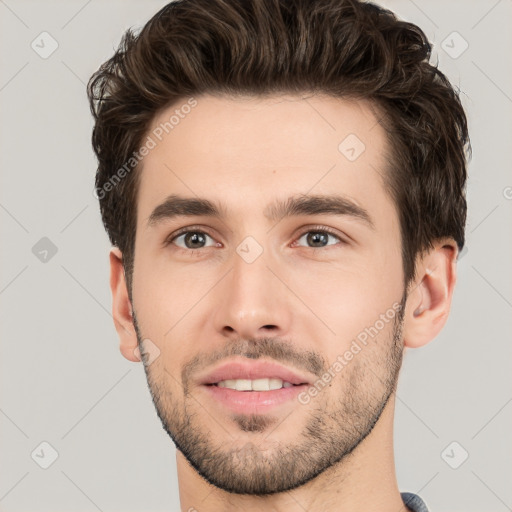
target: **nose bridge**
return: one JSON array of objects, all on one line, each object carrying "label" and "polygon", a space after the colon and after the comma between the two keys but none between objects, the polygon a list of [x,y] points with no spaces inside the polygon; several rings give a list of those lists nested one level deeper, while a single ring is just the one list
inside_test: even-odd
[{"label": "nose bridge", "polygon": [[257,336],[261,328],[277,330],[281,334],[289,328],[290,315],[286,293],[286,289],[270,269],[273,265],[269,257],[271,251],[264,246],[264,241],[259,241],[248,235],[236,248],[232,261],[232,270],[224,283],[221,291],[222,297],[216,312],[216,327],[226,332],[236,331],[237,335],[248,338]]}]

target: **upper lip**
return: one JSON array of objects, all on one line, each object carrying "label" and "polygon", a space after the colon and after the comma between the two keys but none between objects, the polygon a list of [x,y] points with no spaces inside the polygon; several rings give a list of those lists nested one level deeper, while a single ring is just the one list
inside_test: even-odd
[{"label": "upper lip", "polygon": [[200,380],[200,384],[215,384],[221,381],[227,380],[246,379],[251,380],[265,378],[277,378],[296,385],[309,383],[309,379],[292,370],[277,363],[265,361],[252,362],[233,361],[226,362],[217,367]]}]

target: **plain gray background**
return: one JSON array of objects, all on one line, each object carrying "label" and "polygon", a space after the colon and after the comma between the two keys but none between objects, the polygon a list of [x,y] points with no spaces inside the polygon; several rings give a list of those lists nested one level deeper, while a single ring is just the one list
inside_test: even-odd
[{"label": "plain gray background", "polygon": [[[92,123],[84,86],[97,67],[112,54],[126,28],[141,27],[166,1],[52,1],[0,0],[1,74],[0,223],[1,227],[0,304],[1,310],[0,511],[179,511],[174,446],[156,416],[141,364],[130,363],[121,356],[110,312],[111,300],[108,284],[108,239],[102,227],[97,202],[92,193],[96,163],[90,144]],[[469,168],[467,246],[459,263],[459,277],[449,322],[439,337],[424,348],[408,351],[399,383],[395,427],[396,466],[400,490],[420,493],[432,512],[499,512],[512,509],[512,390],[511,379],[512,275],[511,70],[511,0],[467,1],[388,0],[380,3],[423,28],[434,45],[434,60],[460,90],[469,119],[474,157]],[[30,46],[34,40],[41,52],[51,50],[51,38],[39,35],[46,30],[59,45],[53,54],[44,59]],[[48,442],[59,456],[46,470],[40,465],[51,462],[52,449],[40,443]]]}]

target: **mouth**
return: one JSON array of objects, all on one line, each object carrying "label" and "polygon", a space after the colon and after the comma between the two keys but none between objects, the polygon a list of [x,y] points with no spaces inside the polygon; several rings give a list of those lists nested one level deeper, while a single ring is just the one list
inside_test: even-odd
[{"label": "mouth", "polygon": [[292,403],[294,398],[308,387],[311,379],[279,364],[266,361],[250,362],[238,360],[229,362],[219,367],[203,378],[200,382],[201,386],[208,394],[209,398],[213,399],[213,403],[223,409],[228,409],[239,414],[265,414],[277,406]]},{"label": "mouth", "polygon": [[203,377],[199,379],[199,383],[204,385],[215,384],[221,387],[227,387],[231,389],[236,389],[240,391],[267,391],[277,389],[285,386],[308,384],[312,379],[280,364],[270,361],[249,361],[241,359],[227,361]]},{"label": "mouth", "polygon": [[207,385],[239,391],[267,392],[295,386],[307,385],[307,383],[294,384],[290,382],[277,378],[259,378],[257,379],[227,379],[216,383],[206,384]]}]

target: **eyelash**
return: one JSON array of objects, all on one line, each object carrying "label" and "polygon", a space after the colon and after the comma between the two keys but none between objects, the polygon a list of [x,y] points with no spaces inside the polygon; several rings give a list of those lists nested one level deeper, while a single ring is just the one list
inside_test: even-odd
[{"label": "eyelash", "polygon": [[[213,239],[213,237],[207,232],[202,229],[193,226],[189,227],[183,228],[172,234],[164,241],[164,246],[168,246],[181,236],[190,233],[200,233],[208,236]],[[298,240],[308,233],[322,233],[330,235],[338,239],[341,244],[345,245],[347,242],[335,232],[328,228],[320,226],[312,226],[314,227],[309,227],[304,231],[299,234],[296,240]],[[176,246],[178,250],[189,252],[196,252],[202,249],[212,248],[213,247],[208,247],[196,249],[189,249]],[[329,245],[324,247],[308,247],[311,249],[325,249],[333,246]],[[332,244],[336,246],[340,244]]]}]

